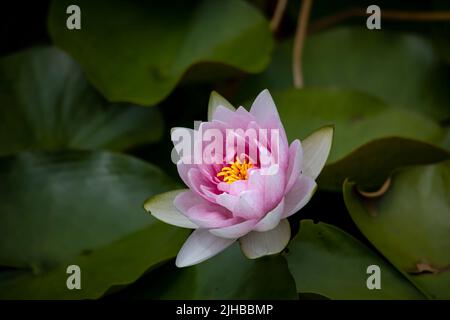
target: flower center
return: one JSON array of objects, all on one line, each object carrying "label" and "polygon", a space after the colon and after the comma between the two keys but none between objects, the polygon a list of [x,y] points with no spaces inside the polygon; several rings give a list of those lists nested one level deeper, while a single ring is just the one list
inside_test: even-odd
[{"label": "flower center", "polygon": [[223,181],[229,184],[239,180],[248,180],[248,170],[254,166],[249,160],[245,159],[241,162],[238,156],[235,162],[231,162],[228,166],[223,167],[221,171],[217,173],[217,177],[223,177]]}]

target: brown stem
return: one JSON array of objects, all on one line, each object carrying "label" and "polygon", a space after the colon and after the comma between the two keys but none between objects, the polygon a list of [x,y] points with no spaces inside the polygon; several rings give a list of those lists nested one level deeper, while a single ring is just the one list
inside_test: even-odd
[{"label": "brown stem", "polygon": [[275,9],[274,13],[270,22],[270,30],[274,33],[277,31],[280,24],[287,5],[287,0],[278,0]]},{"label": "brown stem", "polygon": [[[450,21],[450,11],[412,11],[390,10],[381,10],[381,18],[386,20],[401,21],[428,22],[432,21],[436,22],[443,21]],[[371,14],[366,13],[366,8],[356,8],[349,8],[329,16],[324,17],[311,24],[310,31],[312,32],[316,32],[354,17],[366,17]]]},{"label": "brown stem", "polygon": [[310,13],[311,8],[312,4],[312,0],[303,0],[299,13],[294,41],[293,56],[293,73],[294,87],[299,88],[303,87],[302,62],[302,54]]},{"label": "brown stem", "polygon": [[391,178],[389,177],[378,190],[371,192],[363,191],[359,189],[357,189],[360,194],[367,198],[375,198],[379,197],[383,195],[387,192],[391,185]]}]

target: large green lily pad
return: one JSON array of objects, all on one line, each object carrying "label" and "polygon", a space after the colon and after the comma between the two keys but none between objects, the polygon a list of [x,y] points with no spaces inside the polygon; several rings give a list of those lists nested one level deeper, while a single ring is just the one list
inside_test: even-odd
[{"label": "large green lily pad", "polygon": [[[61,152],[59,153],[21,153],[15,156],[0,158],[0,235],[0,265],[31,269],[36,275],[48,268],[67,261],[77,255],[101,248],[129,234],[154,224],[154,220],[142,208],[142,204],[148,196],[170,190],[175,184],[157,168],[133,157],[106,152]],[[162,238],[154,238],[161,244]]]},{"label": "large green lily pad", "polygon": [[324,88],[306,88],[301,90],[289,89],[273,93],[274,99],[287,133],[290,139],[303,138],[318,128],[328,125],[333,125],[335,129],[332,147],[328,160],[327,165],[319,178],[319,186],[324,189],[339,190],[346,177],[351,177],[361,184],[370,188],[383,182],[393,169],[406,165],[437,162],[449,157],[448,152],[438,147],[445,139],[446,131],[429,118],[405,109],[391,107],[380,100],[369,95],[352,90]]},{"label": "large green lily pad", "polygon": [[[126,101],[146,105],[152,105],[164,99],[174,88],[184,72],[194,64],[205,62],[222,63],[249,72],[260,72],[268,65],[273,42],[267,22],[263,15],[247,2],[239,0],[222,1],[218,0],[190,2],[172,0],[161,2],[123,1],[90,1],[84,0],[70,1],[53,1],[50,10],[48,23],[51,36],[56,44],[67,51],[80,62],[90,80],[110,101]],[[70,30],[65,27],[67,18],[66,9],[71,3],[81,7],[82,19],[80,30]]]},{"label": "large green lily pad", "polygon": [[10,154],[24,150],[98,149],[123,150],[140,144],[157,141],[162,135],[162,118],[158,110],[129,105],[111,104],[98,94],[87,82],[79,66],[63,51],[50,47],[38,47],[17,53],[0,59],[0,155]]},{"label": "large green lily pad", "polygon": [[[303,61],[304,82],[306,87],[326,86],[340,88],[355,89],[377,97],[395,107],[400,107],[420,112],[438,120],[450,119],[450,109],[447,104],[450,99],[450,91],[448,90],[449,76],[445,66],[434,51],[432,43],[426,39],[413,34],[389,31],[379,32],[368,30],[364,26],[335,28],[309,36],[306,40]],[[275,50],[271,65],[261,74],[250,77],[241,88],[240,96],[245,99],[257,94],[263,88],[267,88],[272,91],[293,87],[292,72],[292,41],[287,41],[278,46]]]},{"label": "large green lily pad", "polygon": [[[424,295],[413,286],[401,273],[370,249],[348,234],[336,227],[323,223],[315,223],[311,220],[302,220],[299,232],[289,245],[289,252],[286,256],[290,270],[295,279],[298,292],[319,294],[334,299],[424,299]],[[380,269],[380,279],[381,289],[368,289],[367,280],[373,271],[367,272],[368,267],[376,264]]]},{"label": "large green lily pad", "polygon": [[280,255],[254,260],[245,259],[237,243],[218,255],[200,264],[187,268],[177,269],[172,262],[150,273],[136,283],[119,293],[118,297],[145,299],[294,299],[298,298],[294,281],[288,270],[285,259]]},{"label": "large green lily pad", "polygon": [[442,161],[450,158],[450,153],[446,150],[433,145],[429,143],[406,138],[392,137],[387,137],[374,140],[361,146],[344,158],[328,165],[324,169],[319,183],[328,186],[339,186],[347,178],[357,182],[361,189],[370,190],[381,186],[395,169],[411,165],[427,164]]},{"label": "large green lily pad", "polygon": [[[0,272],[0,299],[95,299],[101,297],[110,290],[115,290],[119,287],[136,281],[142,274],[175,255],[186,237],[186,230],[170,226],[153,220],[151,224],[139,231],[132,233],[117,241],[92,251],[83,253],[76,257],[68,259],[66,263],[48,271],[37,274],[27,271],[8,272],[3,278]],[[71,274],[66,273],[69,265],[79,266],[81,273],[81,290],[74,289],[69,290],[66,284],[67,279]],[[163,240],[165,245],[160,245]]]},{"label": "large green lily pad", "polygon": [[365,198],[357,193],[353,182],[346,182],[344,186],[344,196],[346,205],[353,219],[359,228],[375,247],[399,269],[404,273],[408,274],[411,281],[431,298],[450,299],[450,205],[449,201],[450,187],[450,162],[446,161],[435,165],[421,166],[400,170],[393,176],[390,188],[381,196],[377,198]]}]

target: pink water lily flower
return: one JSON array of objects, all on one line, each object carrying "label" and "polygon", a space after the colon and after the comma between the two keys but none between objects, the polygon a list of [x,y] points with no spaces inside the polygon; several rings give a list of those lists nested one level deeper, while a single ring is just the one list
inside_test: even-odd
[{"label": "pink water lily flower", "polygon": [[[172,130],[172,138],[174,142],[189,131],[193,143],[201,147],[194,150],[193,154],[182,154],[177,163],[178,173],[189,189],[176,190],[152,197],[146,202],[145,207],[153,216],[165,222],[176,226],[195,229],[186,241],[177,256],[176,263],[178,267],[190,266],[201,262],[215,255],[239,240],[243,254],[252,259],[281,252],[289,243],[291,232],[287,218],[305,206],[311,198],[317,187],[315,180],[324,166],[330,151],[333,133],[333,127],[324,127],[316,131],[302,141],[296,139],[289,145],[284,128],[273,100],[268,90],[264,90],[257,97],[249,111],[240,106],[237,110],[215,92],[211,96],[208,113],[209,122],[202,122],[197,129],[176,128]],[[209,131],[226,137],[232,136],[235,142],[241,142],[242,146],[241,153],[232,148],[228,140],[218,142],[220,149],[205,155],[204,150],[207,144],[200,133]],[[268,134],[255,136],[244,134],[249,129]],[[198,162],[193,159],[200,148],[203,152]]]}]

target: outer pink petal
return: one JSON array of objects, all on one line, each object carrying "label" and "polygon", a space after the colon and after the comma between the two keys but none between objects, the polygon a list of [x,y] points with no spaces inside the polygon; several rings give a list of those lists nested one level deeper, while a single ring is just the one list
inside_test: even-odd
[{"label": "outer pink petal", "polygon": [[285,189],[285,193],[288,193],[299,176],[300,176],[301,172],[302,161],[303,155],[301,143],[297,138],[291,144],[289,150],[289,161],[288,168],[286,174],[286,181],[287,181]]},{"label": "outer pink petal", "polygon": [[239,238],[245,235],[251,231],[257,222],[257,220],[246,220],[246,221],[233,225],[226,227],[214,229],[209,229],[212,234],[222,238],[235,239]]},{"label": "outer pink petal", "polygon": [[234,217],[240,217],[247,220],[250,219],[256,219],[260,218],[263,213],[263,201],[261,193],[257,191],[253,190],[245,191],[238,195],[232,195],[227,193],[223,193],[217,196],[217,203],[223,206],[232,212]]},{"label": "outer pink petal", "polygon": [[284,171],[280,169],[273,175],[263,175],[261,170],[252,170],[249,176],[248,185],[250,191],[256,191],[259,195],[262,202],[262,208],[263,214],[268,212],[278,205],[282,198],[283,199],[285,182],[284,177]]},{"label": "outer pink petal", "polygon": [[234,209],[238,201],[239,197],[235,195],[232,195],[227,193],[223,193],[219,195],[218,195],[216,199],[217,203],[222,206],[226,208],[230,211],[233,212]]},{"label": "outer pink petal", "polygon": [[213,122],[214,120],[222,122],[227,123],[230,118],[234,116],[234,113],[235,111],[229,109],[221,105],[219,105],[215,110],[214,114],[213,115]]},{"label": "outer pink petal", "polygon": [[262,232],[268,231],[276,227],[279,223],[284,211],[284,198],[283,198],[278,205],[256,224],[253,230],[255,231]]},{"label": "outer pink petal", "polygon": [[256,119],[259,125],[263,128],[275,128],[280,129],[280,135],[283,140],[287,141],[285,132],[278,113],[277,109],[273,100],[268,90],[266,89],[259,94],[253,103],[251,107],[250,112]]},{"label": "outer pink petal", "polygon": [[238,223],[242,219],[234,218],[229,214],[228,210],[218,205],[207,203],[209,204],[199,204],[192,207],[188,210],[187,214],[185,214],[188,219],[197,225],[202,228],[219,228],[229,226]]},{"label": "outer pink petal", "polygon": [[229,186],[228,192],[233,195],[238,195],[247,190],[248,190],[248,181],[246,180],[239,180],[227,185]]},{"label": "outer pink petal", "polygon": [[231,212],[219,205],[213,204],[200,197],[192,191],[187,191],[180,194],[175,197],[174,204],[176,208],[192,222],[202,228],[215,228],[227,226],[237,223],[239,219],[233,219]]},{"label": "outer pink petal", "polygon": [[[256,119],[259,124],[263,127],[281,127],[281,121],[276,107],[272,97],[267,89],[266,89],[259,93],[251,107],[250,112]],[[268,124],[276,124],[273,126],[268,126]]]},{"label": "outer pink petal", "polygon": [[314,193],[317,187],[316,182],[311,178],[305,175],[301,175],[296,181],[290,191],[285,196],[285,206],[283,216],[282,218],[286,218],[295,213],[305,206],[309,201]]},{"label": "outer pink petal", "polygon": [[213,115],[213,120],[219,121],[225,123],[228,129],[236,128],[240,128],[245,129],[250,121],[255,121],[254,117],[243,108],[239,107],[236,111],[232,111],[222,106],[218,106]]},{"label": "outer pink petal", "polygon": [[262,195],[259,191],[249,190],[241,193],[238,197],[238,201],[236,205],[233,210],[233,215],[246,219],[260,219],[264,212],[264,205]]},{"label": "outer pink petal", "polygon": [[[187,154],[183,154],[181,158],[177,161],[177,169],[180,176],[183,181],[189,188],[193,188],[191,180],[189,173],[192,169],[196,169],[201,174],[196,177],[197,181],[199,178],[213,184],[219,181],[216,176],[217,169],[218,171],[221,166],[214,163],[213,164],[195,163],[196,160],[204,160],[202,159],[196,159],[194,154],[189,153]],[[198,140],[202,138],[198,136],[199,131],[191,129],[183,128],[172,128],[172,135],[176,134],[176,130],[186,130],[189,134],[191,138],[191,151],[202,151],[199,149],[194,149],[194,145],[198,145],[203,142]],[[212,127],[218,127],[220,131],[223,124],[217,122],[213,124],[209,123],[202,123],[201,126],[203,130]],[[195,189],[199,192],[199,186],[197,185]],[[220,159],[224,156],[218,153]],[[198,143],[195,144],[195,139]]]},{"label": "outer pink petal", "polygon": [[207,201],[202,198],[194,192],[192,190],[188,190],[186,191],[181,193],[176,196],[174,200],[174,205],[181,213],[186,214],[190,208],[200,203],[207,203]]},{"label": "outer pink petal", "polygon": [[198,168],[191,168],[188,173],[188,177],[189,187],[194,191],[205,199],[213,203],[217,202],[216,201],[216,196],[213,191],[217,190],[216,185],[209,180],[205,178]]},{"label": "outer pink petal", "polygon": [[199,263],[208,259],[230,246],[236,239],[227,239],[214,236],[206,229],[196,229],[186,241],[177,256],[176,263],[177,267],[187,267]]},{"label": "outer pink petal", "polygon": [[280,167],[276,174],[270,175],[262,175],[263,183],[264,203],[264,207],[265,213],[273,209],[281,200],[284,195],[285,179],[285,172]]},{"label": "outer pink petal", "polygon": [[180,177],[186,185],[186,186],[190,187],[190,181],[189,183],[188,173],[190,169],[195,168],[196,165],[184,162],[185,157],[184,159],[180,159],[177,164],[177,170]]}]

